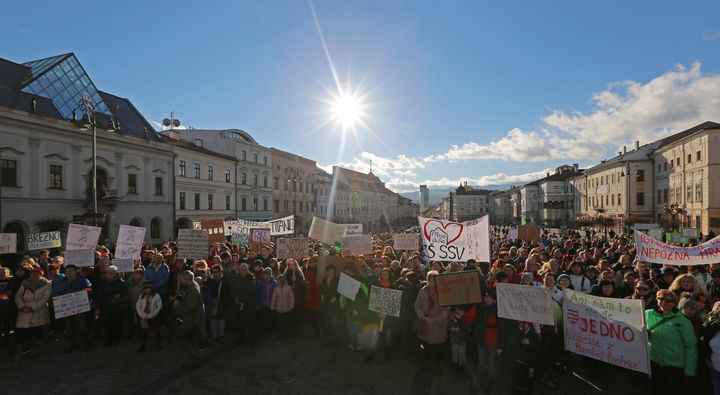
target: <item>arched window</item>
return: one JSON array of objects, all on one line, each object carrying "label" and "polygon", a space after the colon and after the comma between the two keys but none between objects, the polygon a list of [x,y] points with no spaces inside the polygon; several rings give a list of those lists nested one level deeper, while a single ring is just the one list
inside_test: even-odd
[{"label": "arched window", "polygon": [[159,217],[155,217],[151,220],[150,231],[150,238],[153,239],[160,239],[161,237],[161,220]]},{"label": "arched window", "polygon": [[141,218],[135,217],[130,220],[129,223],[130,226],[140,227],[144,227],[144,223]]}]

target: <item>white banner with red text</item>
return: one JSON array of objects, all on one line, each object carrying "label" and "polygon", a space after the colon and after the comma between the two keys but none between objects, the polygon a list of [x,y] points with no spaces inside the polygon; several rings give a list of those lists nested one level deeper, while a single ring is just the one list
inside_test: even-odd
[{"label": "white banner with red text", "polygon": [[461,223],[428,218],[418,217],[422,242],[423,257],[428,261],[445,261],[466,262],[470,259],[480,262],[490,262],[489,219],[487,215],[481,218]]},{"label": "white banner with red text", "polygon": [[637,254],[637,259],[643,262],[683,266],[702,265],[706,265],[720,262],[720,236],[714,238],[702,244],[689,247],[682,247],[669,244],[657,240],[642,232],[635,230],[635,238]]}]

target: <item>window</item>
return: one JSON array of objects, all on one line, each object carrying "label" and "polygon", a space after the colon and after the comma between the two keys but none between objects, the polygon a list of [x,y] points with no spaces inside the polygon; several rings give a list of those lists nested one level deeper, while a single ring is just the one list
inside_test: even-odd
[{"label": "window", "polygon": [[128,174],[128,193],[132,194],[136,194],[137,192],[137,176],[134,174]]},{"label": "window", "polygon": [[200,210],[200,195],[199,193],[195,193],[194,196],[194,206],[195,210]]},{"label": "window", "polygon": [[186,205],[185,200],[185,192],[179,192],[179,209],[181,210],[185,210]]},{"label": "window", "polygon": [[615,195],[613,195],[615,194],[611,195],[611,203],[614,207],[615,203]]},{"label": "window", "polygon": [[663,203],[662,200],[662,190],[658,189],[657,192],[657,203],[658,205]]},{"label": "window", "polygon": [[242,185],[246,185],[247,181],[247,173],[243,172],[242,174],[241,172],[241,183]]},{"label": "window", "polygon": [[253,184],[254,186],[258,186],[258,177],[257,175],[253,175]]},{"label": "window", "polygon": [[258,198],[254,197],[253,197],[252,201],[253,205],[253,211],[257,211],[258,209]]},{"label": "window", "polygon": [[279,200],[274,200],[274,212],[276,212],[276,213],[280,211],[279,208]]},{"label": "window", "polygon": [[49,165],[49,189],[62,189],[63,185],[62,178],[62,165]]},{"label": "window", "polygon": [[687,162],[688,164],[692,162],[692,154],[687,154]]},{"label": "window", "polygon": [[269,202],[267,198],[263,198],[263,211],[268,211],[269,209]]},{"label": "window", "polygon": [[658,164],[658,172],[661,172],[662,170],[662,165],[660,164]]},{"label": "window", "polygon": [[151,220],[150,233],[150,238],[153,239],[161,239],[161,219],[158,217],[156,217]]},{"label": "window", "polygon": [[268,178],[269,177],[265,176],[263,178],[263,187],[268,187]]},{"label": "window", "polygon": [[686,187],[686,203],[690,203],[692,202],[693,192],[693,186],[690,184],[689,183]]},{"label": "window", "polygon": [[266,167],[268,164],[267,156],[264,156],[263,159],[263,163]]},{"label": "window", "polygon": [[680,164],[680,157],[677,157],[676,160],[676,166],[679,166]]},{"label": "window", "polygon": [[639,206],[644,206],[644,193],[642,192],[638,192],[636,195],[636,205]]},{"label": "window", "polygon": [[695,185],[695,202],[698,203],[702,203],[703,199],[702,194],[702,183],[699,183]]},{"label": "window", "polygon": [[241,153],[241,159],[242,161],[246,161],[246,156],[247,158],[246,151],[243,150]]},{"label": "window", "polygon": [[297,202],[299,207],[298,208],[298,212],[302,213],[303,211],[303,206],[302,202]]},{"label": "window", "polygon": [[664,162],[664,167],[663,171],[667,171],[668,163],[666,162]]},{"label": "window", "polygon": [[200,163],[196,162],[194,165],[194,178],[200,178]]},{"label": "window", "polygon": [[[674,198],[675,199],[674,189],[670,187],[669,192],[670,203],[674,203],[675,202]],[[668,202],[668,201],[667,199],[666,202]]]},{"label": "window", "polygon": [[622,196],[619,192],[618,194],[618,205],[621,206],[622,204],[622,200],[621,196]]},{"label": "window", "polygon": [[287,191],[288,191],[289,187],[289,181],[290,181],[289,179],[285,179],[284,182],[284,190]]},{"label": "window", "polygon": [[208,180],[212,181],[214,177],[214,167],[212,165],[208,165]]},{"label": "window", "polygon": [[638,169],[636,173],[636,182],[644,182],[644,169]]},{"label": "window", "polygon": [[0,185],[5,186],[14,187],[18,187],[17,180],[17,161],[15,160],[2,159],[0,162]]},{"label": "window", "polygon": [[230,169],[226,169],[225,172],[225,181],[226,183],[230,183],[231,181],[231,173]]},{"label": "window", "polygon": [[242,197],[241,200],[241,211],[247,211],[247,199],[246,197]]},{"label": "window", "polygon": [[155,195],[158,196],[162,196],[163,194],[163,178],[161,177],[155,177]]},{"label": "window", "polygon": [[253,156],[253,162],[258,163],[258,157],[257,153],[254,153]]},{"label": "window", "polygon": [[225,204],[226,210],[230,210],[231,208],[231,197],[230,195],[226,195],[225,198]]},{"label": "window", "polygon": [[274,190],[279,190],[279,178],[277,177],[273,177],[274,186]]},{"label": "window", "polygon": [[286,199],[284,202],[284,212],[288,212],[289,210],[289,203]]},{"label": "window", "polygon": [[669,189],[667,188],[666,187],[663,191],[663,203],[668,203],[669,195]]},{"label": "window", "polygon": [[185,177],[186,175],[186,163],[184,160],[180,160],[179,163],[179,176]]},{"label": "window", "polygon": [[697,151],[696,154],[696,161],[700,161],[701,159],[701,151]]},{"label": "window", "polygon": [[208,194],[208,210],[213,210],[213,194]]}]

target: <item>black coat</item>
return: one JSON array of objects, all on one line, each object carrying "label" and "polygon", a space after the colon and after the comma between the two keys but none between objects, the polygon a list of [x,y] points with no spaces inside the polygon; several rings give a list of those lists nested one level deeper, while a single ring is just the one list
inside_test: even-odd
[{"label": "black coat", "polygon": [[129,301],[127,298],[127,289],[126,284],[118,276],[114,281],[102,280],[102,285],[99,290],[99,294],[97,298],[97,306],[100,311],[101,319],[109,319],[125,313],[130,307]]}]

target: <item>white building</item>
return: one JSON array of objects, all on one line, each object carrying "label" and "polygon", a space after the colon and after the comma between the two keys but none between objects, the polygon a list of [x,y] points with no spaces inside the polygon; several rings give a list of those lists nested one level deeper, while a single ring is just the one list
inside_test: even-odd
[{"label": "white building", "polygon": [[172,191],[173,157],[171,147],[164,143],[130,101],[98,90],[72,53],[22,64],[0,59],[0,226],[4,232],[18,233],[18,251],[25,251],[26,234],[40,231],[63,230],[69,222],[90,222],[86,215],[93,211],[92,174],[93,157],[92,144],[92,128],[88,119],[77,120],[82,114],[79,104],[83,94],[87,94],[95,108],[97,144],[97,187],[98,225],[102,227],[101,240],[108,239],[114,243],[120,224],[147,227],[146,240],[157,243],[172,237],[173,200]]},{"label": "white building", "polygon": [[301,233],[308,230],[313,217],[316,213],[317,204],[316,197],[317,193],[316,186],[318,175],[318,169],[315,161],[275,148],[271,148],[273,159],[272,175],[273,179],[273,216],[279,218],[294,215],[296,228]]},{"label": "white building", "polygon": [[236,158],[237,162],[235,173],[236,180],[237,208],[236,212],[238,218],[256,221],[264,221],[272,219],[273,215],[272,198],[272,154],[270,149],[261,145],[248,133],[239,129],[215,130],[185,129],[175,129],[176,137],[181,140],[187,141],[212,151]]}]

